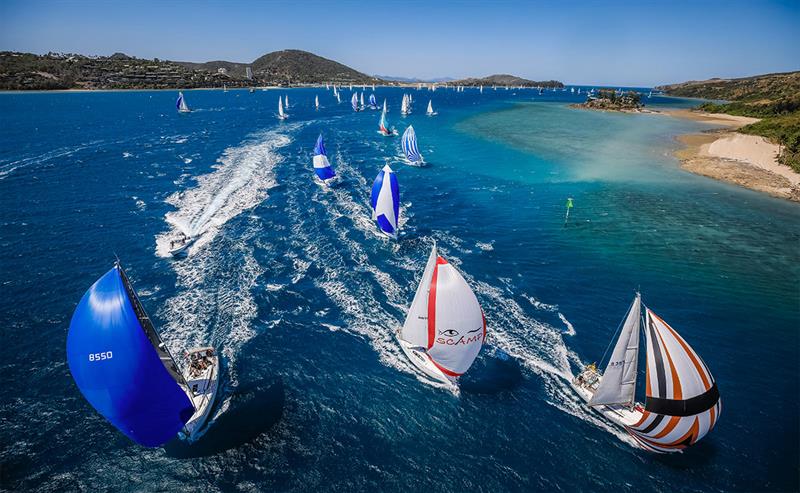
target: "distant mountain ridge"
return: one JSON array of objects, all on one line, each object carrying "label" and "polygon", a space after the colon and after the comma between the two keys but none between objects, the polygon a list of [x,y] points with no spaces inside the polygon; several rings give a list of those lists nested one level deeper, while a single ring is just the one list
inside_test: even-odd
[{"label": "distant mountain ridge", "polygon": [[511,86],[534,87],[564,87],[563,83],[555,80],[541,81],[535,81],[508,74],[495,74],[481,78],[467,78],[448,82],[452,85],[469,86]]},{"label": "distant mountain ridge", "polygon": [[[233,62],[221,60],[198,63],[155,59],[142,59],[119,53],[108,56],[87,56],[78,54],[48,53],[44,55],[12,52],[0,52],[0,90],[101,89],[168,89],[230,87],[319,85],[327,83],[340,84],[376,84],[393,85],[425,83],[445,83],[452,85],[475,86],[479,85],[564,87],[558,80],[537,82],[507,74],[497,74],[482,78],[472,78],[457,80],[446,78],[425,81],[415,78],[370,76],[338,62],[302,50],[288,49],[265,54],[251,63]],[[248,67],[252,73],[252,78],[247,77]]]},{"label": "distant mountain ridge", "polygon": [[784,98],[796,98],[800,93],[800,71],[777,73],[730,79],[715,78],[701,81],[689,81],[680,83],[664,85],[655,88],[670,95],[686,97],[749,102],[772,101]]},{"label": "distant mountain ridge", "polygon": [[246,68],[250,67],[255,79],[269,81],[269,85],[316,84],[321,84],[329,82],[340,84],[368,84],[384,82],[381,78],[367,75],[340,63],[302,50],[289,49],[269,53],[260,57],[249,64],[245,63],[222,61],[214,61],[201,63],[181,62],[176,63],[187,68],[214,72],[223,68],[230,77],[246,78]]}]

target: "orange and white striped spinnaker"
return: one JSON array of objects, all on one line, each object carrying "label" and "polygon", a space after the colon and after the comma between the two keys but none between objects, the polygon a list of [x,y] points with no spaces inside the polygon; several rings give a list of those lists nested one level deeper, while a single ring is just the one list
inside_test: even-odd
[{"label": "orange and white striped spinnaker", "polygon": [[627,428],[631,435],[646,449],[663,453],[678,452],[702,439],[715,426],[721,411],[721,400],[716,383],[708,368],[699,356],[678,333],[656,314],[647,308],[645,322],[645,331],[647,347],[646,390],[645,412],[639,422]]}]

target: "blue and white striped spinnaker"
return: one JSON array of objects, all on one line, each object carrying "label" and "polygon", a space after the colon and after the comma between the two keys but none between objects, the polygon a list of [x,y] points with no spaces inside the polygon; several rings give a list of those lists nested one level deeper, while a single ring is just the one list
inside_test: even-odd
[{"label": "blue and white striped spinnaker", "polygon": [[373,209],[373,213],[372,217],[376,222],[381,232],[392,238],[396,239],[398,234],[399,226],[399,187],[396,175],[388,165],[385,165],[376,178],[372,188],[371,197],[371,205]]},{"label": "blue and white striped spinnaker", "polygon": [[369,95],[369,104],[371,109],[376,109],[377,107],[377,103],[376,98],[374,93]]},{"label": "blue and white striped spinnaker", "polygon": [[313,162],[314,170],[318,178],[324,182],[331,179],[336,176],[327,157],[326,151],[322,134],[320,134],[317,140],[313,153]]},{"label": "blue and white striped spinnaker", "polygon": [[409,126],[403,134],[401,143],[402,149],[408,160],[413,163],[420,163],[424,160],[419,152],[416,135],[412,125]]}]

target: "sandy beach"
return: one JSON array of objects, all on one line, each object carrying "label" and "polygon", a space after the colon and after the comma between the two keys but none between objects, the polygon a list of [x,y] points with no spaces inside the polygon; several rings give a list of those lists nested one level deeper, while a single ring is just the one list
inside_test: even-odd
[{"label": "sandy beach", "polygon": [[671,110],[662,112],[673,117],[690,119],[723,126],[728,128],[693,134],[682,135],[677,139],[686,146],[675,153],[680,160],[682,168],[694,173],[731,183],[777,197],[800,202],[800,175],[787,166],[778,163],[777,159],[779,146],[768,141],[762,137],[734,132],[741,127],[759,120],[755,118],[698,112],[689,110]]}]

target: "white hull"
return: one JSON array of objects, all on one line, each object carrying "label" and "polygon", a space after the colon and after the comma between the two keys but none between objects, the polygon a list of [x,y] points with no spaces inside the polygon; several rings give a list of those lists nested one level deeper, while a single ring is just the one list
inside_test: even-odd
[{"label": "white hull", "polygon": [[457,380],[444,374],[439,368],[437,368],[427,355],[422,351],[417,349],[411,344],[400,338],[398,333],[397,339],[400,346],[406,356],[414,366],[418,370],[423,374],[436,381],[452,387],[457,387]]},{"label": "white hull", "polygon": [[184,254],[188,249],[195,241],[195,238],[190,237],[184,242],[177,246],[170,248],[168,252],[172,256],[178,256]]},{"label": "white hull", "polygon": [[196,348],[187,351],[187,360],[191,355],[206,352],[211,352],[211,356],[202,357],[205,367],[201,369],[195,366],[189,365],[184,377],[188,385],[187,394],[192,401],[196,411],[179,435],[181,439],[192,442],[198,439],[204,432],[204,427],[210,414],[218,390],[219,374],[219,359],[212,348]]},{"label": "white hull", "polygon": [[[624,428],[635,424],[639,422],[643,415],[643,407],[637,401],[632,408],[624,405],[611,405],[591,406],[592,409],[602,415],[610,421]],[[584,370],[579,376],[595,376],[597,380],[590,383],[579,383],[577,377],[570,382],[573,389],[582,399],[588,403],[592,398],[597,387],[602,379],[601,374],[588,370]]]}]

